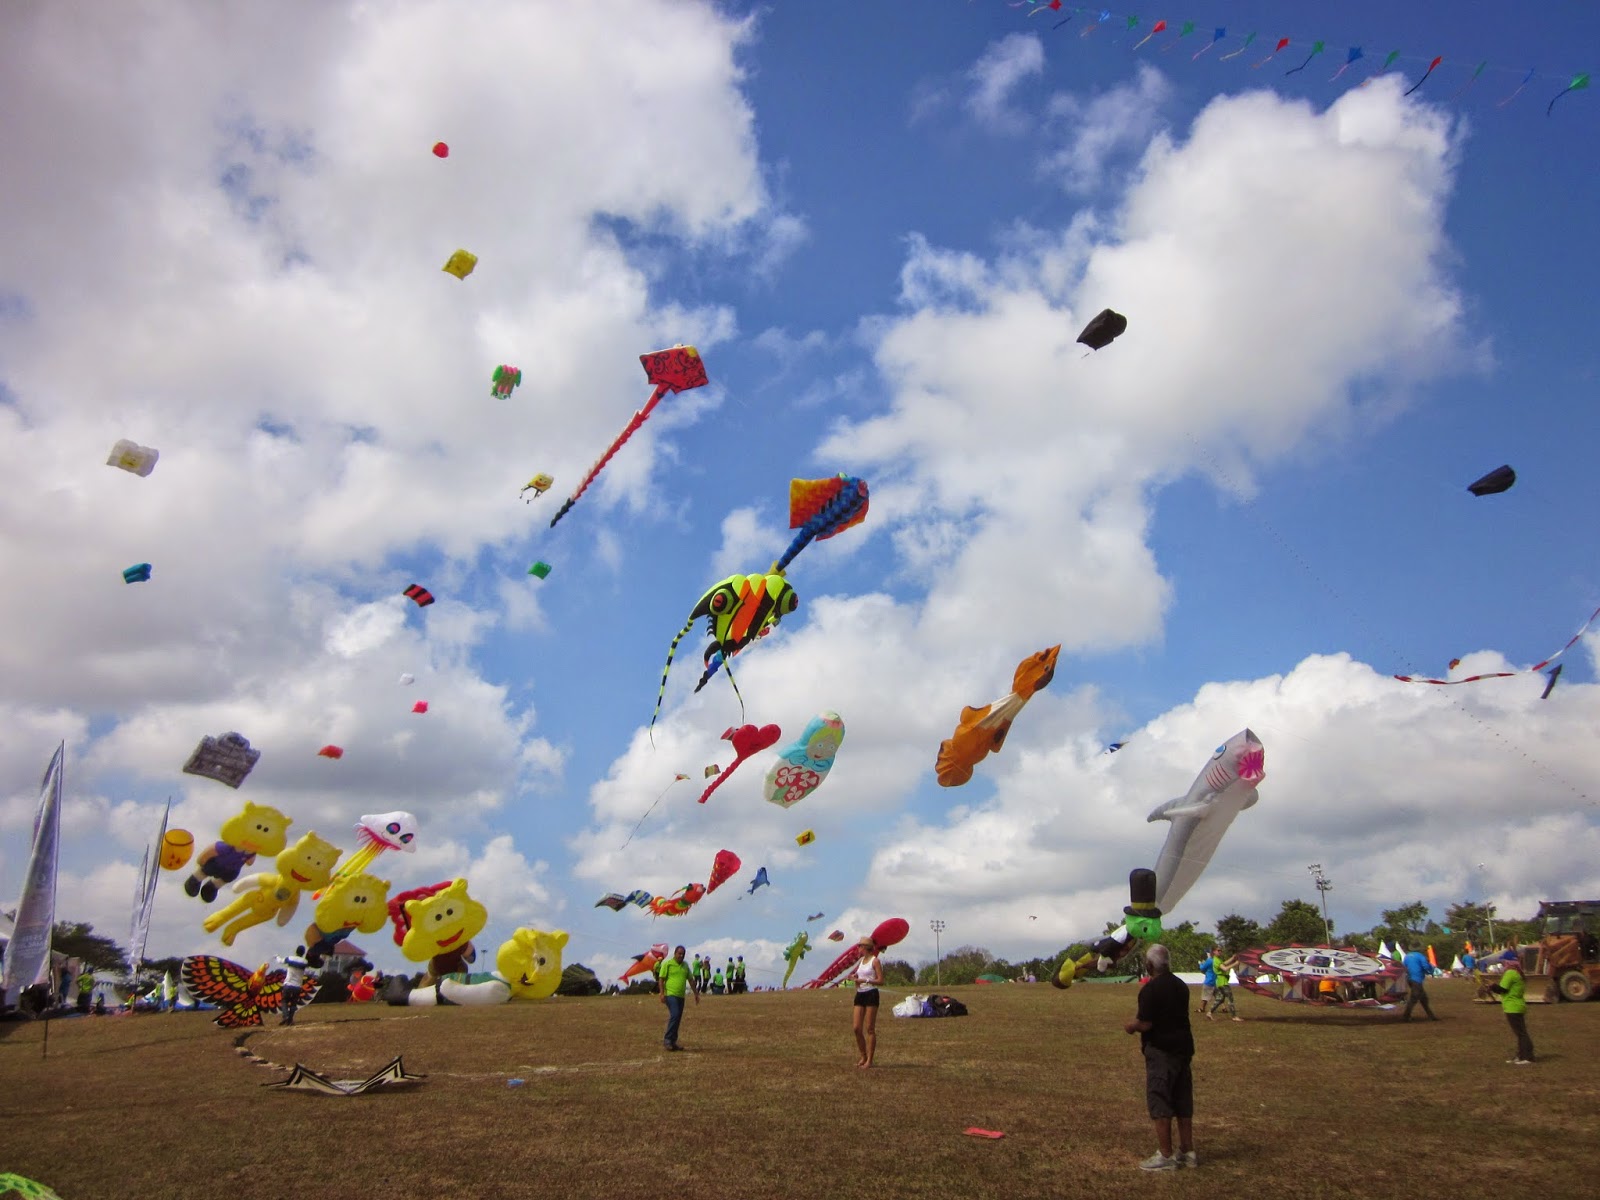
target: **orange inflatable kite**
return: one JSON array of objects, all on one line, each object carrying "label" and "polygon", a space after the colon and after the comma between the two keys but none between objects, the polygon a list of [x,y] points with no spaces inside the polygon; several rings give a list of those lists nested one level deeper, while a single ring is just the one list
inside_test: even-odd
[{"label": "orange inflatable kite", "polygon": [[1058,645],[1032,655],[1022,661],[1015,670],[1012,693],[982,708],[964,707],[956,729],[951,738],[941,743],[936,762],[937,783],[944,787],[960,786],[971,779],[975,765],[989,754],[1000,750],[1016,716],[1036,692],[1048,686],[1052,679],[1060,649]]}]

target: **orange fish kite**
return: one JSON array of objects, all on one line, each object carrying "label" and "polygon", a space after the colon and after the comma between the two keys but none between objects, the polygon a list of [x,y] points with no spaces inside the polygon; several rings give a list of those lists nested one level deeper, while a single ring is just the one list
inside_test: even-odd
[{"label": "orange fish kite", "polygon": [[971,779],[975,765],[989,754],[1000,750],[1014,719],[1036,692],[1048,686],[1053,677],[1060,648],[1059,644],[1032,655],[1022,661],[1015,670],[1012,693],[982,708],[964,707],[957,727],[951,738],[941,743],[936,762],[937,782],[944,787],[960,786]]}]

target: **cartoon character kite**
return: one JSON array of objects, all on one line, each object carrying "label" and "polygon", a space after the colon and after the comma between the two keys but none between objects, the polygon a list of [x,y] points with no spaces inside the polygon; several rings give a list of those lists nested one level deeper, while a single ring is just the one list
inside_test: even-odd
[{"label": "cartoon character kite", "polygon": [[[363,814],[354,828],[359,847],[332,875],[329,887],[343,878],[360,874],[385,851],[396,850],[410,854],[416,852],[415,839],[418,829],[417,817],[408,812],[400,810],[378,814]],[[314,899],[320,899],[327,887],[314,893]],[[426,702],[418,701],[424,706],[420,711],[426,712]]]},{"label": "cartoon character kite", "polygon": [[503,364],[496,367],[492,375],[491,395],[496,398],[509,398],[512,393],[520,384],[522,380],[522,373],[520,369],[514,366]]},{"label": "cartoon character kite", "polygon": [[704,804],[712,793],[726,781],[740,764],[748,758],[775,745],[781,739],[781,728],[774,724],[758,727],[748,724],[737,727],[731,727],[724,732],[723,739],[731,742],[735,751],[735,757],[732,763],[720,772],[712,783],[708,785],[699,798],[699,802]]},{"label": "cartoon character kite", "polygon": [[965,707],[953,736],[941,744],[936,761],[936,771],[939,785],[945,787],[961,786],[971,779],[975,765],[988,755],[1001,749],[1014,719],[1036,692],[1048,686],[1053,677],[1060,648],[1059,644],[1024,659],[1015,670],[1011,694],[981,708]]},{"label": "cartoon character kite", "polygon": [[820,786],[830,772],[845,734],[844,723],[838,713],[829,711],[812,718],[799,738],[779,752],[779,757],[767,773],[764,790],[766,800],[785,808],[790,808]]},{"label": "cartoon character kite", "polygon": [[542,472],[534,475],[523,487],[518,496],[524,496],[530,489],[536,494],[530,499],[525,499],[525,503],[531,503],[533,499],[537,499],[543,496],[554,483],[554,477]]},{"label": "cartoon character kite", "polygon": [[648,381],[656,386],[652,396],[643,408],[636,411],[628,424],[593,466],[550,523],[553,528],[574,505],[619,449],[645,422],[667,391],[675,393],[707,385],[708,379],[703,361],[694,346],[679,346],[639,356]]}]

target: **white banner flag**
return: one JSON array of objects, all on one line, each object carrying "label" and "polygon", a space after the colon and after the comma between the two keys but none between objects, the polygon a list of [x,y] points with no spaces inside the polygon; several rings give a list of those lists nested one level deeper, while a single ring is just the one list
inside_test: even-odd
[{"label": "white banner flag", "polygon": [[36,982],[49,981],[50,946],[54,921],[64,749],[64,742],[52,758],[41,786],[42,793],[34,827],[33,841],[22,894],[17,907],[14,931],[5,954],[3,973],[0,977],[0,994],[7,1003],[15,1004],[18,993]]}]

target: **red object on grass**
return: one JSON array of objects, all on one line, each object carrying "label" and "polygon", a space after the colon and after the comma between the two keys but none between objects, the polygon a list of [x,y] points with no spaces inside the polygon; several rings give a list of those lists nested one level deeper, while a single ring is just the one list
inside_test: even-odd
[{"label": "red object on grass", "polygon": [[975,1127],[970,1127],[963,1131],[965,1135],[997,1140],[1002,1138],[1006,1135],[1000,1131],[987,1130]]}]

